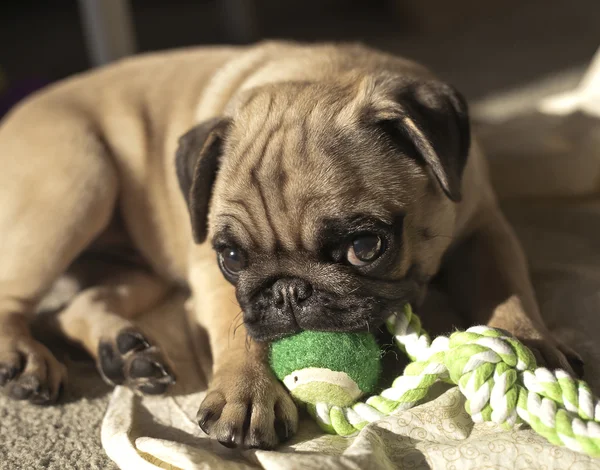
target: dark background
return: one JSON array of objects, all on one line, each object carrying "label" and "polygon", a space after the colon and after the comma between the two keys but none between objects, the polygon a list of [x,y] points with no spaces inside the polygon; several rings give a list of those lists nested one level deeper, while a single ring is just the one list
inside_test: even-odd
[{"label": "dark background", "polygon": [[[285,38],[307,40],[357,40],[416,59],[428,65],[459,88],[472,100],[493,91],[505,89],[574,67],[583,66],[592,56],[600,43],[600,0],[301,0],[245,0],[255,15],[242,15],[251,28],[245,32],[235,24],[234,17],[224,10],[225,2],[218,0],[132,0],[132,7],[139,52],[194,45],[221,43],[241,43],[264,38]],[[11,86],[30,79],[52,81],[86,69],[89,65],[77,3],[73,0],[0,0],[0,65]]]}]

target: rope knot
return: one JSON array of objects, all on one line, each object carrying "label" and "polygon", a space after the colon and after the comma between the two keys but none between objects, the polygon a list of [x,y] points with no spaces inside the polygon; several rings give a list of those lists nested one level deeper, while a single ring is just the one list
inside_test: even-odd
[{"label": "rope knot", "polygon": [[526,370],[534,370],[536,366],[535,358],[530,351],[505,331],[477,325],[464,332],[457,332],[451,335],[448,350],[445,355],[444,362],[451,380],[457,384],[467,399],[465,406],[475,422],[492,421],[496,423],[511,426],[517,422],[517,404],[519,395],[518,378],[519,373]]}]

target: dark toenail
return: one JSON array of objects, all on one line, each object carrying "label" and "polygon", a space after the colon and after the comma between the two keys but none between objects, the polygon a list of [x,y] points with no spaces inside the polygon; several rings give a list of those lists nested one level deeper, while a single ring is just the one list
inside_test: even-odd
[{"label": "dark toenail", "polygon": [[227,434],[227,436],[223,439],[219,439],[218,441],[224,446],[228,448],[233,448],[237,447],[236,443],[235,442],[235,437],[234,430],[230,429]]},{"label": "dark toenail", "polygon": [[50,401],[50,391],[46,388],[44,388],[37,391],[36,392],[30,399],[32,403],[40,405],[49,403]]},{"label": "dark toenail", "polygon": [[585,363],[584,362],[581,358],[574,356],[570,356],[569,358],[568,356],[568,361],[576,375],[580,378],[583,378],[584,374],[584,367]]},{"label": "dark toenail", "polygon": [[3,369],[1,370],[0,371],[0,386],[4,386],[12,377],[12,376],[9,370]]},{"label": "dark toenail", "polygon": [[149,395],[160,395],[165,393],[169,385],[168,383],[148,383],[138,387],[138,390],[144,394]]},{"label": "dark toenail", "polygon": [[249,438],[248,436],[247,441],[248,442],[252,443],[248,445],[248,448],[253,449],[265,449],[264,445],[263,441],[264,441],[262,434],[259,430],[255,429],[250,432]]},{"label": "dark toenail", "polygon": [[258,443],[253,443],[247,448],[251,449],[270,450],[274,449],[275,446],[274,446],[263,441],[259,441]]},{"label": "dark toenail", "polygon": [[5,385],[17,375],[18,371],[19,370],[15,367],[8,367],[2,366],[4,367],[0,367],[0,387]]},{"label": "dark toenail", "polygon": [[27,399],[31,396],[32,392],[32,390],[27,388],[22,387],[19,385],[14,385],[10,391],[10,394],[14,399],[19,400],[23,400]]},{"label": "dark toenail", "polygon": [[198,424],[204,433],[209,434],[209,432],[210,426],[208,426],[209,422],[215,414],[210,410],[202,410],[198,412],[197,419]]},{"label": "dark toenail", "polygon": [[158,378],[165,375],[163,368],[158,364],[153,362],[149,359],[141,357],[140,358],[136,358],[132,361],[129,372],[129,376],[132,378],[137,378],[154,377]]},{"label": "dark toenail", "polygon": [[149,348],[151,346],[148,342],[143,336],[142,334],[136,331],[126,331],[119,334],[116,341],[118,350],[121,354],[125,354],[131,351],[137,351]]},{"label": "dark toenail", "polygon": [[236,448],[236,444],[232,441],[234,440],[225,441],[227,440],[219,440],[219,443],[224,446],[228,448],[232,449]]},{"label": "dark toenail", "polygon": [[495,329],[503,335],[509,338],[512,338],[513,336],[514,335],[507,330],[500,328],[493,328]]},{"label": "dark toenail", "polygon": [[280,442],[284,442],[285,441],[290,437],[290,433],[289,432],[290,426],[285,422],[281,420],[277,419],[275,422],[275,430]]},{"label": "dark toenail", "polygon": [[123,369],[124,364],[122,359],[118,353],[116,353],[112,345],[107,342],[101,342],[99,346],[98,353],[100,367],[103,374],[106,378],[115,384],[123,384],[125,380]]},{"label": "dark toenail", "polygon": [[59,385],[59,387],[57,393],[57,399],[62,397],[64,395],[65,391],[65,386],[63,382],[62,381]]}]

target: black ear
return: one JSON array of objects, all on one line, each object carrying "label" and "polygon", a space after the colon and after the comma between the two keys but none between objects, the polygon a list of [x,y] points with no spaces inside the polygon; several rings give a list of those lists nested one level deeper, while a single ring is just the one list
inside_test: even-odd
[{"label": "black ear", "polygon": [[397,90],[393,99],[398,105],[396,116],[390,119],[385,119],[385,127],[396,138],[409,142],[418,155],[431,169],[446,195],[453,201],[457,202],[461,200],[461,186],[462,174],[467,161],[470,148],[470,127],[467,104],[464,98],[450,85],[437,81],[429,81],[418,83],[412,83]]},{"label": "black ear", "polygon": [[193,127],[180,138],[175,160],[176,172],[181,189],[189,210],[194,239],[197,244],[205,241],[207,234],[207,219],[212,190],[221,157],[224,138],[229,127],[229,119],[215,118]]}]

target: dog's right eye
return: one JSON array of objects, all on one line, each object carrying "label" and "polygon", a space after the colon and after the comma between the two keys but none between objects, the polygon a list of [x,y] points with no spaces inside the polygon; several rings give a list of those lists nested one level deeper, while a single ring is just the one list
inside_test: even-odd
[{"label": "dog's right eye", "polygon": [[375,234],[366,234],[354,239],[347,252],[346,256],[349,263],[355,266],[364,266],[376,260],[380,256],[383,251],[383,245],[381,237]]},{"label": "dog's right eye", "polygon": [[225,274],[235,279],[246,266],[246,259],[243,253],[235,247],[225,247],[219,251],[219,263]]}]

